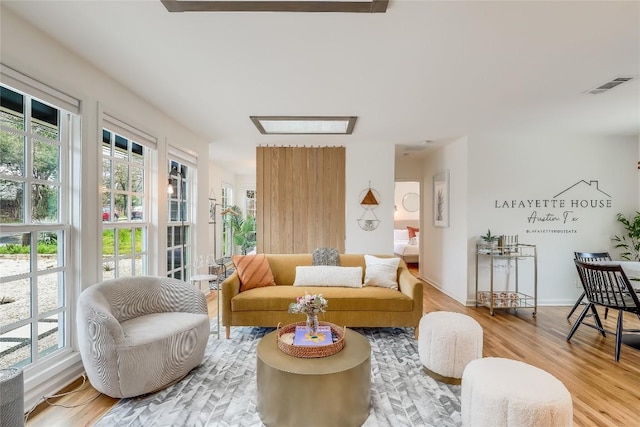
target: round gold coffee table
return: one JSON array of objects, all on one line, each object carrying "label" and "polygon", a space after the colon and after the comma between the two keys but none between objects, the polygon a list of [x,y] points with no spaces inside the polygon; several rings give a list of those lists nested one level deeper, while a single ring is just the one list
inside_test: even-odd
[{"label": "round gold coffee table", "polygon": [[297,358],[284,353],[277,347],[277,331],[273,331],[262,338],[257,347],[257,407],[261,420],[265,425],[282,427],[289,426],[323,427],[330,426],[361,426],[369,416],[371,386],[370,345],[367,339],[359,333],[347,329],[345,335],[345,347],[339,352],[330,356],[319,358]]}]

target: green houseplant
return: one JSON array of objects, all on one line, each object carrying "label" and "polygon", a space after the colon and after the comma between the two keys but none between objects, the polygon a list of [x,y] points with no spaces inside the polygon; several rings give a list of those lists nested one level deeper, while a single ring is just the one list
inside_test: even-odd
[{"label": "green houseplant", "polygon": [[499,239],[501,237],[497,235],[492,235],[489,229],[488,230],[486,234],[481,236],[481,238],[485,244],[489,246],[496,246]]},{"label": "green houseplant", "polygon": [[242,254],[245,255],[256,246],[255,218],[250,216],[243,218],[241,209],[237,206],[230,206],[225,210],[226,212],[223,217],[223,219],[231,228],[233,236],[233,243],[240,248]]},{"label": "green houseplant", "polygon": [[617,219],[624,227],[624,234],[618,235],[614,235],[613,240],[615,243],[614,247],[623,250],[620,255],[624,259],[632,261],[640,261],[640,212],[636,211],[634,216],[627,217],[620,213],[617,214]]},{"label": "green houseplant", "polygon": [[244,220],[240,221],[239,227],[234,231],[234,235],[233,239],[235,244],[240,247],[242,254],[245,255],[256,246],[256,242],[255,221],[254,217],[248,215]]}]

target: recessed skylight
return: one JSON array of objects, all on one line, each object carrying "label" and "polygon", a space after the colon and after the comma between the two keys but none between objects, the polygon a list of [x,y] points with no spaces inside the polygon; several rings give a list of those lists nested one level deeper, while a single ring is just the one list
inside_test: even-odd
[{"label": "recessed skylight", "polygon": [[351,134],[353,131],[357,117],[355,116],[249,116],[254,124],[262,134]]}]

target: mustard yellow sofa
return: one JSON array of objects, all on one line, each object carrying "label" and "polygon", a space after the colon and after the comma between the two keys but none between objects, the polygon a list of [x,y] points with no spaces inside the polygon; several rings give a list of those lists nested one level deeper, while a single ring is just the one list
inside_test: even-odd
[{"label": "mustard yellow sofa", "polygon": [[[297,266],[312,266],[312,254],[266,254],[276,285],[251,289],[240,293],[240,281],[236,271],[221,284],[221,307],[222,323],[226,328],[226,337],[230,338],[230,326],[248,326],[275,327],[280,323],[284,325],[305,320],[304,315],[288,313],[289,304],[306,292],[310,294],[321,293],[328,301],[328,308],[326,312],[319,315],[319,319],[342,326],[355,327],[413,327],[417,338],[419,322],[423,314],[423,284],[408,269],[402,260],[398,268],[398,278],[399,290],[368,286],[360,288],[303,286],[293,286]],[[353,267],[362,266],[364,279],[366,265],[363,254],[340,254],[339,266]]]}]

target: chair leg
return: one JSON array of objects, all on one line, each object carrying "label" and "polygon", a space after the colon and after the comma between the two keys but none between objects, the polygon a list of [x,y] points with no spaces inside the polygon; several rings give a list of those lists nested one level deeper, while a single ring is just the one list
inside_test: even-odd
[{"label": "chair leg", "polygon": [[607,319],[608,312],[609,308],[607,308],[609,307],[605,308],[604,318]]},{"label": "chair leg", "polygon": [[623,331],[623,310],[618,310],[618,316],[616,332],[616,337],[615,358],[615,362],[619,362],[620,353]]},{"label": "chair leg", "polygon": [[570,311],[567,317],[567,319],[569,319],[585,297],[585,293],[583,290],[583,292],[574,305]]},{"label": "chair leg", "polygon": [[606,334],[604,330],[604,328],[598,314],[595,304],[590,304],[596,325],[597,325],[600,331],[602,336],[606,338]]},{"label": "chair leg", "polygon": [[592,308],[593,304],[589,303],[588,303],[582,311],[579,316],[577,320],[574,324],[570,331],[570,332],[567,337],[567,341],[571,341],[570,340],[582,322],[590,308]]}]

